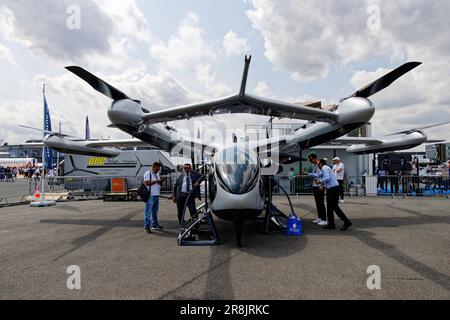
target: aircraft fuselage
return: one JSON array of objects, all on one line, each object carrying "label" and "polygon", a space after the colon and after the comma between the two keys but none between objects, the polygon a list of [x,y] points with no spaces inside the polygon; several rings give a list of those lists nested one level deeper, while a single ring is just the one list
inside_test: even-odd
[{"label": "aircraft fuselage", "polygon": [[383,139],[381,144],[369,145],[352,145],[345,150],[350,153],[358,155],[378,153],[393,151],[402,150],[413,148],[422,144],[427,141],[427,136],[423,132],[417,131],[411,133],[398,135],[393,138],[389,139],[390,138]]}]

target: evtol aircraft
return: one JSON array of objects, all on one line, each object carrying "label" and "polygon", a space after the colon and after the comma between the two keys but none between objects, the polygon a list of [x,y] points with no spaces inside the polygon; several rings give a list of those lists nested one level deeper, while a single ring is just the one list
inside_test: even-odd
[{"label": "evtol aircraft", "polygon": [[[152,112],[142,106],[141,101],[130,97],[118,89],[79,66],[69,66],[65,68],[85,81],[98,92],[113,100],[107,111],[111,126],[119,129],[134,137],[134,139],[85,141],[72,141],[50,131],[44,141],[47,146],[68,153],[93,154],[102,153],[107,156],[114,156],[114,151],[101,148],[145,144],[170,152],[181,145],[201,148],[202,152],[208,151],[211,156],[209,183],[209,210],[218,217],[235,223],[238,245],[241,245],[241,225],[244,220],[255,219],[263,213],[266,203],[263,179],[264,169],[274,162],[272,158],[267,162],[267,155],[277,154],[276,167],[293,151],[310,148],[339,138],[369,122],[375,113],[375,106],[369,98],[373,95],[386,88],[399,78],[421,64],[420,62],[408,62],[390,72],[341,100],[330,110],[312,108],[310,103],[296,104],[258,97],[247,93],[246,86],[251,57],[246,56],[244,70],[240,89],[237,94],[213,100],[176,107]],[[168,122],[222,114],[240,114],[251,114],[281,118],[305,120],[309,122],[290,135],[282,135],[249,142],[245,147],[237,144],[229,145],[214,143],[206,144],[193,138],[183,137],[167,124]],[[406,132],[398,133],[395,138],[378,139],[362,138],[341,138],[341,143],[356,144],[349,147],[349,151],[357,154],[381,152],[386,150],[410,148],[423,143],[427,138],[419,128]]]}]

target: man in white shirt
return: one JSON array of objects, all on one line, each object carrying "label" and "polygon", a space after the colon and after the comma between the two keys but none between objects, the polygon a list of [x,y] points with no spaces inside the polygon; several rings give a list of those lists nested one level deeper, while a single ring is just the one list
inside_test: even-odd
[{"label": "man in white shirt", "polygon": [[343,185],[344,179],[344,172],[345,168],[343,163],[338,156],[333,159],[334,165],[332,169],[336,176],[337,180],[339,184],[339,188],[340,202],[344,202],[344,189]]},{"label": "man in white shirt", "polygon": [[[151,169],[144,173],[144,183],[150,190],[150,196],[146,204],[145,210],[144,221],[144,227],[146,233],[151,233],[150,228],[156,230],[160,230],[164,228],[159,225],[157,215],[159,207],[159,203],[160,191],[161,185],[164,179],[160,179],[159,174],[160,169],[161,165],[157,162],[153,163],[153,164]],[[151,220],[154,220],[152,225]]]}]

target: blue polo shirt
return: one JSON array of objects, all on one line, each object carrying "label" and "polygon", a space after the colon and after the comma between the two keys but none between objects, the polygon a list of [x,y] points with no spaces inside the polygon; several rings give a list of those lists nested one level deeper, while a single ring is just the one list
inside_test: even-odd
[{"label": "blue polo shirt", "polygon": [[319,173],[311,173],[308,175],[315,178],[319,178],[321,183],[324,184],[327,189],[331,189],[331,188],[339,186],[339,184],[335,175],[330,167],[326,165],[324,165]]}]

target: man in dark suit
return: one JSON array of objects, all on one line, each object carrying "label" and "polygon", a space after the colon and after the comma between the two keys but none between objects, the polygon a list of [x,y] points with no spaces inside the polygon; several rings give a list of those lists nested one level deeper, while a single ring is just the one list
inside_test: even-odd
[{"label": "man in dark suit", "polygon": [[186,223],[183,220],[183,210],[187,199],[187,207],[189,210],[191,217],[196,213],[196,209],[195,200],[196,197],[200,198],[200,184],[203,176],[197,172],[192,171],[192,166],[187,163],[183,167],[183,172],[178,176],[174,185],[172,197],[173,202],[177,205],[178,216],[179,226],[181,227]]}]

